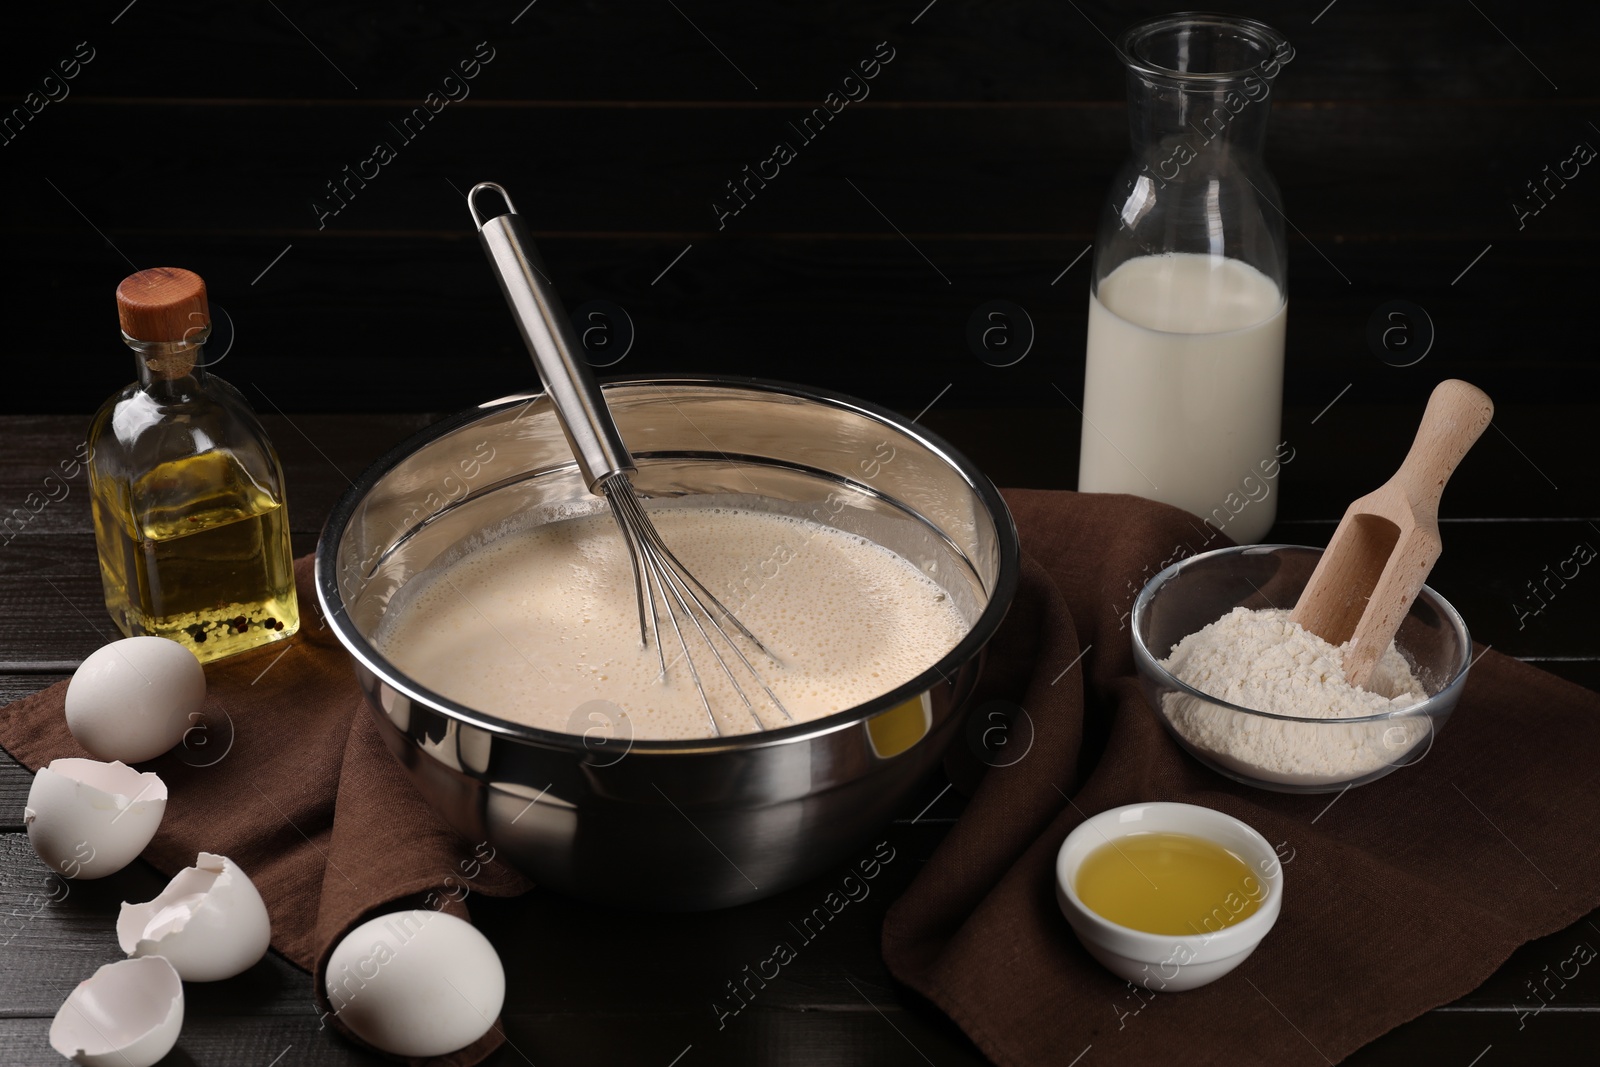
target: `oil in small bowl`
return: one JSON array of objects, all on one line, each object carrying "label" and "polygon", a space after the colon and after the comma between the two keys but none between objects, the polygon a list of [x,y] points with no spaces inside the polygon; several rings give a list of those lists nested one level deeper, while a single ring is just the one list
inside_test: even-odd
[{"label": "oil in small bowl", "polygon": [[1162,935],[1202,935],[1220,930],[1255,914],[1265,896],[1265,888],[1246,862],[1224,846],[1195,835],[1167,831],[1134,833],[1102,843],[1083,859],[1073,886],[1084,905],[1106,920],[1131,929]]}]

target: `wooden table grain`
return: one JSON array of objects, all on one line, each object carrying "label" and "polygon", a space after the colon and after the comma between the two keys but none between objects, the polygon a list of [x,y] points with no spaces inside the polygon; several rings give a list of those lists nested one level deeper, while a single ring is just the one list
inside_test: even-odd
[{"label": "wooden table grain", "polygon": [[[896,854],[866,899],[852,904],[738,1015],[720,1018],[713,1004],[731,980],[825,896],[844,870],[754,905],[699,916],[618,914],[540,891],[516,900],[474,900],[474,916],[506,962],[508,1042],[490,1064],[646,1064],[963,1065],[985,1062],[954,1025],[886,974],[877,939],[885,908],[915,875],[961,810],[959,795],[934,779],[882,833]],[[1535,603],[1526,590],[1581,543],[1600,544],[1596,487],[1585,486],[1562,408],[1503,406],[1496,426],[1463,465],[1445,497],[1444,555],[1431,583],[1459,607],[1480,640],[1591,688],[1600,687],[1600,630],[1592,614],[1593,594],[1575,586]],[[80,659],[115,633],[101,605],[84,477],[45,485],[81,440],[86,416],[0,416],[0,515],[14,519],[0,536],[0,701],[9,701],[66,677]],[[64,898],[47,890],[46,871],[20,829],[30,775],[0,757],[0,1064],[60,1063],[46,1041],[50,1018],[76,982],[119,955],[112,930],[118,901],[149,898],[165,881],[142,861],[103,881],[72,884]],[[1353,1065],[1498,1064],[1577,1060],[1600,1040],[1600,970],[1586,968],[1539,1011],[1529,987],[1582,942],[1600,947],[1600,913],[1522,947],[1478,990],[1398,1028],[1348,1059]],[[309,976],[273,954],[242,977],[188,988],[183,1037],[163,1064],[271,1067],[379,1063],[318,1026]],[[1347,500],[1382,480],[1403,452],[1413,424],[1391,409],[1351,401],[1330,411],[1290,408],[1284,434],[1301,445],[1283,474],[1276,540],[1322,545]],[[430,422],[428,415],[320,414],[265,419],[286,463],[296,552],[311,550],[322,518],[352,476],[396,440]],[[1001,484],[1070,487],[1077,429],[1063,433],[1064,408],[964,410],[954,406],[929,413],[925,421],[967,452]]]}]

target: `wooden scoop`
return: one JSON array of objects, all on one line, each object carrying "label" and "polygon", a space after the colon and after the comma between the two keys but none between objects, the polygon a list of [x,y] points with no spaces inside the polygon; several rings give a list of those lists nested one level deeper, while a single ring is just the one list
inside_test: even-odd
[{"label": "wooden scoop", "polygon": [[1350,504],[1291,614],[1292,621],[1337,646],[1351,641],[1343,661],[1349,683],[1363,688],[1412,605],[1442,549],[1437,519],[1438,505],[1447,479],[1493,418],[1493,405],[1486,393],[1463,381],[1450,379],[1434,387],[1412,446],[1399,469],[1386,484]]}]

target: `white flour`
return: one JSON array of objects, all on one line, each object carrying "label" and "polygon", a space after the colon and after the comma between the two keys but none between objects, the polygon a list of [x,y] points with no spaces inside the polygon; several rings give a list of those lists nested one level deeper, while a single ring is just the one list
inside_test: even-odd
[{"label": "white flour", "polygon": [[[1351,686],[1343,674],[1343,651],[1291,621],[1286,610],[1252,610],[1240,607],[1180,641],[1161,665],[1188,686],[1241,707],[1303,719],[1337,720],[1389,713],[1423,701],[1428,695],[1392,642],[1379,661],[1366,688]],[[1376,771],[1404,755],[1430,731],[1426,716],[1337,725],[1282,721],[1241,714],[1178,692],[1164,695],[1162,709],[1176,730],[1188,741],[1225,766],[1243,774],[1287,784],[1310,785],[1340,782]]]}]

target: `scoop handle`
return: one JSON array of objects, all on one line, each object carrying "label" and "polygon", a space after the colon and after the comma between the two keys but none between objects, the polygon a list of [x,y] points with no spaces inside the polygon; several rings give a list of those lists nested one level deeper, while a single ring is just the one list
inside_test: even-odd
[{"label": "scoop handle", "polygon": [[[599,493],[598,484],[612,475],[635,470],[635,463],[619,433],[588,362],[582,357],[582,345],[549,281],[525,225],[504,188],[493,182],[480,182],[468,194],[468,206],[486,252],[565,435],[590,490]],[[476,204],[481,192],[498,192],[507,211],[484,221]]]},{"label": "scoop handle", "polygon": [[1405,494],[1419,521],[1436,520],[1439,502],[1445,485],[1461,461],[1492,420],[1494,409],[1491,399],[1479,388],[1459,379],[1448,379],[1439,383],[1432,392],[1411,447],[1393,480]]}]

